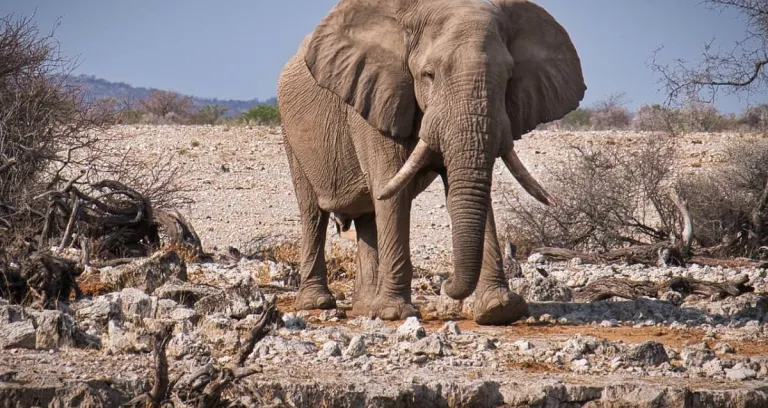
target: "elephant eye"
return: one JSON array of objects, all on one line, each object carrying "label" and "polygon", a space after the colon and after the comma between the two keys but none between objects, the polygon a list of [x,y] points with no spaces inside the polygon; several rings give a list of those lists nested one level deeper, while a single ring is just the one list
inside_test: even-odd
[{"label": "elephant eye", "polygon": [[435,76],[434,69],[430,67],[425,67],[422,71],[421,75],[422,75],[423,78],[430,80],[434,80],[434,74]]}]

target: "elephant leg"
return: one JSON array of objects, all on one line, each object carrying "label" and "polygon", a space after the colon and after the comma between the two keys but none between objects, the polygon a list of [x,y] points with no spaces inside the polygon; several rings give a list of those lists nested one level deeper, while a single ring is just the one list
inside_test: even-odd
[{"label": "elephant leg", "polygon": [[[401,196],[396,198],[381,202],[377,205],[375,214],[378,255],[378,276],[375,295],[368,307],[367,314],[379,317],[384,320],[401,320],[411,316],[420,316],[418,310],[411,302],[411,281],[413,277],[413,267],[410,257],[409,235],[410,231],[410,199]],[[362,306],[357,309],[363,312]]]},{"label": "elephant leg", "polygon": [[366,214],[359,217],[354,220],[357,237],[357,264],[358,268],[355,280],[353,303],[353,312],[357,314],[365,314],[369,312],[369,305],[376,295],[376,289],[378,282],[378,266],[379,268],[376,221],[374,214]]},{"label": "elephant leg", "polygon": [[474,318],[476,323],[484,325],[501,325],[513,322],[529,315],[528,307],[524,299],[509,289],[509,285],[503,271],[503,258],[497,236],[493,211],[490,207],[486,223],[483,263],[479,280],[475,293],[474,310]]},{"label": "elephant leg", "polygon": [[325,261],[325,250],[326,236],[330,214],[319,207],[317,198],[307,178],[290,149],[289,145],[285,142],[285,148],[288,155],[289,166],[301,215],[302,231],[300,270],[300,286],[295,302],[295,306],[298,310],[329,309],[336,307],[336,302],[327,285],[327,267]]}]

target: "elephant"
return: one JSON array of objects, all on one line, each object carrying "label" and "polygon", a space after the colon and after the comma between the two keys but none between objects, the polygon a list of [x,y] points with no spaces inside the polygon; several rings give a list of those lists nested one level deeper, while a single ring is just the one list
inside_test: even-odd
[{"label": "elephant", "polygon": [[499,157],[519,183],[535,199],[549,206],[556,201],[532,176],[513,150],[513,143],[542,123],[559,119],[579,106],[586,92],[580,58],[566,30],[543,7],[525,0],[340,0],[301,43],[298,50],[283,67],[278,80],[278,105],[281,113],[284,147],[301,216],[300,283],[294,306],[299,310],[336,308],[336,302],[328,286],[325,259],[326,234],[330,213],[339,226],[346,219],[353,221],[357,235],[357,268],[351,313],[394,321],[420,315],[411,298],[410,212],[412,200],[440,176],[443,183],[453,246],[453,272],[440,289],[452,299],[461,300],[474,294],[473,319],[480,325],[504,325],[528,316],[528,304],[510,289],[504,273],[491,200],[492,168]]}]

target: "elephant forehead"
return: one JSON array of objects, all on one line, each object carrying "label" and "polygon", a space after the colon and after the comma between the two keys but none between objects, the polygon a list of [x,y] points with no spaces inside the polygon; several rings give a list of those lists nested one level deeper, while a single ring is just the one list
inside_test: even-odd
[{"label": "elephant forehead", "polygon": [[472,28],[478,27],[487,29],[491,21],[492,17],[490,10],[487,6],[473,2],[451,2],[450,6],[442,4],[444,2],[435,2],[427,5],[421,8],[417,8],[409,17],[410,22],[427,27],[440,29],[445,35],[457,34]]}]

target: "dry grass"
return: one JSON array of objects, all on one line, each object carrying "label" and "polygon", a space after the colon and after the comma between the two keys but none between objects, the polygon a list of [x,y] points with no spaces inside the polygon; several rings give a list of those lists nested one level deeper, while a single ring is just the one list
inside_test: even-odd
[{"label": "dry grass", "polygon": [[329,284],[338,281],[350,281],[354,280],[357,270],[357,255],[355,249],[351,248],[345,248],[338,244],[334,243],[331,247],[329,256],[326,257],[326,261],[328,269],[328,276]]},{"label": "dry grass", "polygon": [[85,272],[77,279],[77,283],[84,296],[99,296],[108,294],[117,290],[113,285],[108,284],[102,281],[98,271]]},{"label": "dry grass", "polygon": [[195,248],[189,245],[185,245],[180,243],[174,243],[172,244],[164,244],[161,249],[161,251],[168,252],[172,251],[177,253],[182,260],[187,264],[195,263],[200,261],[200,255],[199,251]]},{"label": "dry grass", "polygon": [[[333,243],[326,253],[326,261],[329,283],[340,282],[349,282],[354,280],[357,269],[357,256],[355,248],[349,248],[337,243]],[[250,258],[267,260],[284,265],[297,271],[300,266],[300,244],[294,240],[283,241],[266,244],[260,242],[255,244],[255,248],[246,256]],[[267,284],[270,282],[269,269],[268,266],[258,273],[260,283]]]}]

